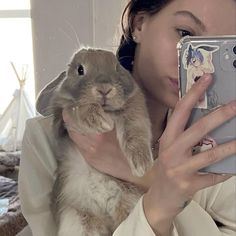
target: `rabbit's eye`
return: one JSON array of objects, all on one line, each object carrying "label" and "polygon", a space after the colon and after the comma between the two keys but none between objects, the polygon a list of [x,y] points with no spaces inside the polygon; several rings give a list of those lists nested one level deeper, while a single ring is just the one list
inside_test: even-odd
[{"label": "rabbit's eye", "polygon": [[81,65],[79,65],[78,68],[78,73],[80,76],[84,75],[84,67]]}]

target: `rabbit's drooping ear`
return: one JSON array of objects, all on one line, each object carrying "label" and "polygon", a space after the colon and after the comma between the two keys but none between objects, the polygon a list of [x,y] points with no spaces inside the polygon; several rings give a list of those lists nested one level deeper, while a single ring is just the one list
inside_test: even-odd
[{"label": "rabbit's drooping ear", "polygon": [[51,100],[54,95],[55,91],[61,83],[65,78],[66,77],[66,73],[64,70],[60,75],[45,86],[40,92],[36,100],[36,108],[37,112],[44,116],[48,116],[52,114],[52,109],[50,109],[50,104]]}]

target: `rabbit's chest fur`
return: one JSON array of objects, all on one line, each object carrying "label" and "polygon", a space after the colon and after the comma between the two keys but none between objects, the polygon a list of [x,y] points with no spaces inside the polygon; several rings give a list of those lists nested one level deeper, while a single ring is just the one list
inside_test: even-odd
[{"label": "rabbit's chest fur", "polygon": [[105,225],[115,227],[121,223],[121,220],[125,218],[141,196],[141,190],[130,184],[99,172],[89,165],[86,162],[82,156],[76,148],[74,148],[73,144],[69,144],[65,149],[66,151],[66,159],[61,160],[58,164],[57,175],[57,179],[59,186],[56,182],[54,191],[57,193],[59,192],[61,196],[55,196],[57,199],[57,211],[62,212],[70,205],[74,209],[78,210],[78,212],[86,214],[88,213],[101,218]]}]

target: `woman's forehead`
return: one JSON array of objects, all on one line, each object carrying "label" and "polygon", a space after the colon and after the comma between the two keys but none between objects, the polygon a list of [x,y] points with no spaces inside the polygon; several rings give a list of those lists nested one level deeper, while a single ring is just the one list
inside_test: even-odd
[{"label": "woman's forehead", "polygon": [[236,34],[236,0],[178,0],[173,0],[166,8],[162,9],[168,11],[177,18],[184,17],[188,19],[197,25],[206,30],[206,34],[212,35],[231,34]]}]

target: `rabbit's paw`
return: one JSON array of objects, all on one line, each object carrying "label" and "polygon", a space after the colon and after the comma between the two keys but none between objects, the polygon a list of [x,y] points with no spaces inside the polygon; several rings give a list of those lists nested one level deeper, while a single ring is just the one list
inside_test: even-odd
[{"label": "rabbit's paw", "polygon": [[81,119],[82,123],[86,126],[89,132],[97,132],[101,133],[111,131],[114,127],[114,122],[110,115],[104,112],[104,111],[99,104],[91,104],[88,108],[86,112],[82,115]]},{"label": "rabbit's paw", "polygon": [[140,145],[138,146],[134,146],[128,150],[127,154],[126,155],[133,175],[141,177],[142,176],[146,173],[147,170],[151,168],[153,161],[152,154],[149,147],[144,145]]}]

